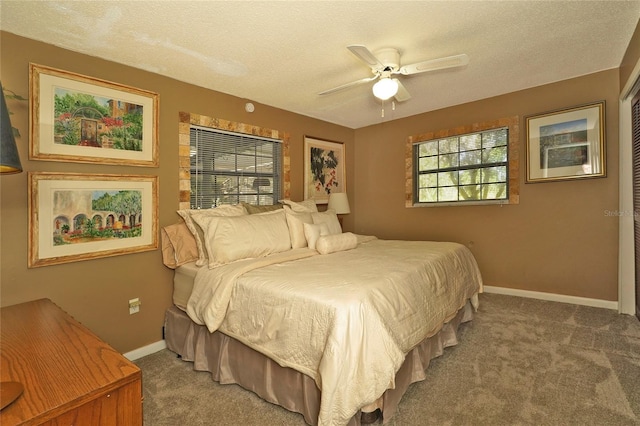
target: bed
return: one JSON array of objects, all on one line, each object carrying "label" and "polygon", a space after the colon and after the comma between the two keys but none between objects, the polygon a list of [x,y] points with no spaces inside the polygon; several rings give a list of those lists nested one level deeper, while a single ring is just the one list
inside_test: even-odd
[{"label": "bed", "polygon": [[269,211],[252,211],[245,205],[194,211],[179,211],[185,222],[163,228],[163,258],[167,266],[174,268],[174,304],[165,315],[165,337],[168,348],[194,364],[194,369],[212,372],[214,380],[224,383],[237,383],[268,401],[302,414],[309,425],[359,425],[364,413],[381,413],[385,422],[391,419],[403,394],[411,383],[424,379],[429,360],[442,354],[443,348],[456,344],[458,324],[471,320],[482,288],[482,278],[473,255],[465,246],[452,242],[394,241],[342,232],[334,211],[318,212],[314,205],[289,202],[285,207]]}]

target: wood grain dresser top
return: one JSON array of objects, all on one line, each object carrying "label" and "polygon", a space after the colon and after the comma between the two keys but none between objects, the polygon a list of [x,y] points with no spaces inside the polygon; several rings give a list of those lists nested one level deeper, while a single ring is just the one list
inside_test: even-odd
[{"label": "wood grain dresser top", "polygon": [[1,308],[0,336],[0,380],[5,381],[15,381],[24,384],[24,394],[0,412],[0,424],[18,424],[27,419],[37,418],[43,413],[67,410],[129,382],[140,380],[141,370],[47,298]]}]

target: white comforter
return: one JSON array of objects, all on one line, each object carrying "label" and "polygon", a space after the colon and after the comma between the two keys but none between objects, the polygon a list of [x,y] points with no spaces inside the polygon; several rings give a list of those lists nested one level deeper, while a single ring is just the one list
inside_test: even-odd
[{"label": "white comforter", "polygon": [[394,387],[394,378],[407,353],[419,342],[434,334],[471,298],[477,308],[477,294],[482,291],[482,279],[475,260],[467,247],[456,243],[373,240],[358,244],[356,249],[323,255],[309,249],[297,249],[263,258],[239,261],[211,270],[203,268],[197,273],[192,294],[187,307],[188,314],[197,323],[206,325],[210,331],[220,330],[268,356],[283,366],[293,368],[313,378],[321,390],[321,402],[318,425],[346,425],[360,408],[375,401],[386,389]]}]

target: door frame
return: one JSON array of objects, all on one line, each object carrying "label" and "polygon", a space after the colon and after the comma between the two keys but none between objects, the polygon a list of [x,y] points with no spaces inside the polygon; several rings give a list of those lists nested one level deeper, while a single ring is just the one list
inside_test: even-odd
[{"label": "door frame", "polygon": [[634,96],[640,89],[640,59],[635,66],[620,94],[619,117],[619,232],[618,283],[618,311],[622,314],[636,315],[635,278],[635,263],[633,201],[632,137],[631,102]]}]

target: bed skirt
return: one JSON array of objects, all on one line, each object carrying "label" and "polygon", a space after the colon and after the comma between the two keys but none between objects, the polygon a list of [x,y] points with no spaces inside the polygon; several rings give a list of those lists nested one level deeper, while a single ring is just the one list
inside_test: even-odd
[{"label": "bed skirt", "polygon": [[[244,388],[253,392],[267,401],[303,415],[307,424],[317,425],[321,394],[313,379],[291,368],[283,367],[264,355],[250,348],[237,340],[217,331],[211,334],[206,327],[194,323],[185,312],[172,305],[165,313],[165,338],[168,349],[181,356],[184,361],[193,362],[194,370],[211,372],[213,380],[223,384],[237,384]],[[422,341],[407,355],[403,364],[395,376],[395,389],[388,389],[377,402],[362,408],[361,412],[371,412],[380,409],[385,423],[393,417],[400,401],[410,384],[425,379],[425,372],[431,360],[441,355],[444,348],[458,344],[457,331],[459,324],[472,320],[474,311],[469,301],[458,311],[454,318],[445,324],[437,334]],[[358,412],[349,422],[349,426],[359,426],[362,413]]]}]

